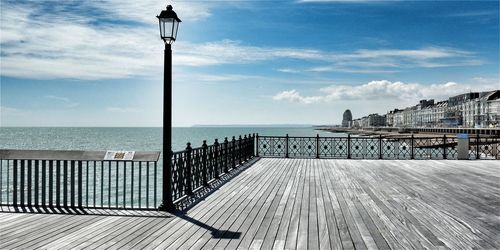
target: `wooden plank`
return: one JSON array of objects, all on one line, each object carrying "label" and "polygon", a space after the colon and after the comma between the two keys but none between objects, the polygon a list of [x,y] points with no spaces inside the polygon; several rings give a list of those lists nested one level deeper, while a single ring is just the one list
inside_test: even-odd
[{"label": "wooden plank", "polygon": [[307,172],[307,166],[304,164],[303,172],[300,178],[298,191],[296,197],[293,207],[288,229],[286,236],[285,245],[285,249],[296,249],[297,245],[298,232],[299,228],[300,212],[304,198],[304,188],[306,184]]},{"label": "wooden plank", "polygon": [[[257,229],[258,229],[260,225],[278,190],[278,189],[282,183],[282,178],[280,178],[278,183],[274,187],[274,188],[265,193],[254,207],[250,212],[248,216],[243,223],[239,230],[242,232],[242,236],[241,240],[232,239],[229,243],[226,248],[229,249],[248,249],[250,246]],[[284,165],[282,164],[287,161],[284,159],[280,159],[278,167]]]},{"label": "wooden plank", "polygon": [[309,195],[308,228],[307,249],[319,249],[319,227],[318,222],[317,201],[316,187],[317,183],[317,177],[315,174],[315,169],[317,166],[313,163],[317,161],[316,159],[313,160],[309,160],[309,166],[310,170],[309,175],[310,176],[309,181]]},{"label": "wooden plank", "polygon": [[[243,206],[238,207],[238,211],[235,211],[234,215],[231,219],[226,221],[222,227],[231,232],[236,232],[236,231],[240,232],[240,228],[250,213],[250,211],[254,209],[258,201],[263,195],[263,191],[250,199],[247,200]],[[205,249],[209,249],[216,248],[218,249],[226,247],[232,239],[223,237],[222,239],[211,239],[202,247]],[[290,174],[293,174],[293,169],[290,169]]]},{"label": "wooden plank", "polygon": [[[277,235],[282,224],[289,221],[289,214],[286,215],[285,212],[288,205],[291,209],[294,206],[290,204],[292,194],[296,192],[296,188],[299,177],[299,174],[302,168],[302,164],[300,164],[300,161],[293,161],[293,173],[292,177],[288,182],[283,195],[281,199],[267,231],[263,240],[262,244],[261,249],[271,249],[277,239]],[[284,241],[286,235],[281,240],[282,243],[281,245],[284,249]]]},{"label": "wooden plank", "polygon": [[[245,207],[248,201],[253,199],[255,195],[258,200],[263,198],[262,196],[274,188],[274,187],[285,174],[285,169],[279,168],[275,168],[276,172],[269,172],[270,181],[264,181],[265,185],[259,185],[262,177],[258,179],[255,183],[251,183],[252,186],[248,185],[248,193],[244,193],[237,198],[233,206],[228,206],[228,211],[225,209],[221,209],[207,221],[207,224],[211,226],[213,231],[209,232],[209,230],[197,228],[195,234],[187,239],[185,245],[186,247],[190,247],[197,249],[204,247],[211,239],[224,236],[230,234],[229,232],[223,232],[226,230],[221,230],[222,225],[228,220],[233,222],[242,213],[234,213],[234,211]],[[260,190],[266,191],[264,194],[256,195]],[[213,240],[210,244],[211,245],[217,244],[217,240]],[[181,246],[183,245],[171,245],[172,247]],[[240,232],[232,232],[236,234]],[[260,189],[259,186],[264,188]]]},{"label": "wooden plank", "polygon": [[363,239],[359,230],[358,225],[352,215],[342,192],[341,187],[338,183],[339,183],[339,178],[336,173],[340,171],[342,165],[347,163],[348,160],[339,160],[331,163],[326,174],[327,175],[326,182],[329,186],[329,193],[334,201],[338,202],[339,213],[344,218],[337,218],[337,221],[344,222],[346,224],[342,226],[341,233],[347,231],[350,237],[350,244],[348,241],[349,239],[345,236],[342,237],[344,246],[344,244],[348,246],[352,244],[356,249],[366,249],[366,244]]},{"label": "wooden plank", "polygon": [[[290,189],[294,179],[292,174],[294,174],[298,164],[301,162],[297,161],[296,160],[295,164],[286,164],[288,165],[287,169],[289,170],[287,174],[283,180],[280,180],[280,186],[277,193],[272,202],[256,232],[256,233],[250,246],[250,248],[255,249],[259,249],[263,248],[264,240],[271,226],[276,214],[279,213],[278,208],[283,209],[286,201],[286,197],[284,195],[287,189]],[[277,229],[278,224],[273,227]],[[271,246],[267,247],[271,249]]]},{"label": "wooden plank", "polygon": [[[334,202],[330,197],[328,187],[325,180],[327,172],[325,165],[329,162],[326,160],[320,160],[319,163],[319,188],[322,200],[323,199],[325,219],[327,225],[329,241],[331,248],[336,249],[353,249],[354,247],[350,238],[349,233],[345,230],[345,223],[337,223],[336,217],[342,217],[338,214],[340,209],[337,202],[335,207]],[[343,230],[342,234],[338,231]],[[345,242],[344,247],[342,242]]]},{"label": "wooden plank", "polygon": [[325,203],[321,186],[321,178],[322,172],[320,167],[321,161],[317,160],[313,162],[314,177],[316,197],[317,214],[318,228],[318,232],[317,232],[319,244],[319,249],[332,249],[330,241],[330,236],[335,237],[338,233],[336,227],[332,227],[332,232],[330,233],[328,226],[329,220],[326,215],[326,210]]},{"label": "wooden plank", "polygon": [[89,218],[86,216],[75,216],[75,219],[69,219],[63,218],[66,220],[60,222],[56,227],[52,227],[48,228],[43,226],[38,229],[40,230],[33,231],[29,234],[24,234],[23,237],[29,238],[29,241],[19,241],[17,245],[12,245],[12,248],[29,249],[36,249],[41,248],[55,239],[59,238],[78,230],[100,219],[97,215]]}]

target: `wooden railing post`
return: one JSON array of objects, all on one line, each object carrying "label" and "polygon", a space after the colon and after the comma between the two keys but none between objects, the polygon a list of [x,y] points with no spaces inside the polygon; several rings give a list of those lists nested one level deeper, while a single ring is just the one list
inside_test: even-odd
[{"label": "wooden railing post", "polygon": [[207,149],[208,147],[206,143],[206,140],[203,140],[202,149],[202,172],[203,184],[204,186],[208,186],[208,179],[207,162]]},{"label": "wooden railing post", "polygon": [[191,195],[193,194],[192,183],[192,167],[191,156],[192,150],[191,143],[188,142],[187,144],[186,151],[186,158],[185,162],[186,170],[186,193],[187,195]]},{"label": "wooden railing post", "polygon": [[319,134],[317,134],[316,139],[316,158],[318,158],[319,160],[320,156],[320,148],[319,143],[320,145],[319,141],[320,137],[319,139]]},{"label": "wooden railing post", "polygon": [[220,177],[219,166],[220,162],[219,157],[219,152],[220,148],[218,140],[219,139],[215,139],[214,146],[213,145],[214,154],[213,165],[214,175],[216,179],[219,179]]}]

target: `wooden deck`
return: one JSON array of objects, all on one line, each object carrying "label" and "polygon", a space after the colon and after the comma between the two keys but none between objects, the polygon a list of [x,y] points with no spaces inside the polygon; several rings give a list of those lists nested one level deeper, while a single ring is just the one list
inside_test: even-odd
[{"label": "wooden deck", "polygon": [[174,249],[428,249],[500,249],[500,165],[498,161],[429,161],[281,159],[261,159],[183,214],[173,215],[159,212],[121,211],[88,211],[90,215],[24,213],[0,212],[0,249],[104,248],[121,249],[165,248]]}]

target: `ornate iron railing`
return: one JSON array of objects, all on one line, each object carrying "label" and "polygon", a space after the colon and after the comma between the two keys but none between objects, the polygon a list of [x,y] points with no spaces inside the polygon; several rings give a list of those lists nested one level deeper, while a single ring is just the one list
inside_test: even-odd
[{"label": "ornate iron railing", "polygon": [[233,135],[232,141],[227,138],[220,144],[216,138],[213,145],[207,145],[205,140],[202,147],[192,148],[190,143],[187,143],[186,149],[182,151],[173,152],[172,161],[172,194],[173,203],[177,203],[181,201],[185,198],[193,194],[197,189],[206,187],[214,180],[218,179],[223,175],[228,173],[233,169],[251,159],[255,156],[254,149],[255,135],[244,135],[244,137],[240,136],[237,140]]},{"label": "ornate iron railing", "polygon": [[0,205],[28,207],[62,207],[85,208],[130,208],[139,209],[156,208],[160,201],[157,198],[158,186],[157,161],[161,152],[136,152],[132,160],[105,160],[106,151],[65,151],[43,150],[0,150]]},{"label": "ornate iron railing", "polygon": [[477,135],[473,138],[469,138],[469,149],[470,155],[472,159],[500,159],[500,138],[487,138]]},{"label": "ornate iron railing", "polygon": [[[457,139],[454,137],[448,137],[445,135],[441,137],[416,137],[412,135],[407,137],[391,137],[385,138],[381,136],[375,137],[353,137],[349,135],[346,137],[314,137],[292,137],[287,135],[285,136],[257,136],[256,146],[257,152],[257,156],[267,157],[304,158],[327,158],[350,159],[457,159]],[[498,159],[500,150],[499,138],[477,138],[471,139],[469,154],[469,158],[486,159]]]}]

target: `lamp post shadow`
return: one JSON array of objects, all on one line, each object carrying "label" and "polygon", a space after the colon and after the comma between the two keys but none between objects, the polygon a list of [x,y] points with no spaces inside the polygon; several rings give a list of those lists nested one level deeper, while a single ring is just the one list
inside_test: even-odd
[{"label": "lamp post shadow", "polygon": [[180,218],[200,227],[210,231],[212,238],[219,239],[238,239],[240,238],[242,233],[240,232],[235,232],[227,230],[220,230],[209,225],[205,223],[193,218],[182,212],[179,212],[175,214],[175,215]]}]

